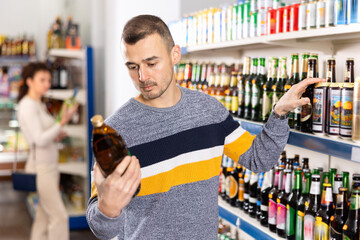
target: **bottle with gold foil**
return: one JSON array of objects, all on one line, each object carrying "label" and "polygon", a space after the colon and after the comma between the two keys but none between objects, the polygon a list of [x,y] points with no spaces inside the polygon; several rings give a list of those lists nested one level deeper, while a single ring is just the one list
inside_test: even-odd
[{"label": "bottle with gold foil", "polygon": [[[106,177],[112,173],[115,169],[118,164],[122,161],[124,157],[131,155],[127,148],[125,143],[121,135],[116,132],[113,128],[104,123],[104,118],[100,115],[96,115],[91,118],[91,121],[93,126],[92,145],[92,149],[97,163],[99,164],[102,174]],[[140,190],[140,184],[139,186],[134,196],[137,195]]]},{"label": "bottle with gold foil", "polygon": [[316,212],[315,229],[315,239],[318,240],[324,240],[329,239],[329,235],[330,219],[333,214],[333,205],[332,188],[330,183],[324,183],[323,188],[322,194],[321,207],[317,213]]},{"label": "bottle with gold foil", "polygon": [[[330,61],[331,65],[331,76],[328,72],[327,80],[331,77],[330,82],[330,84],[328,90],[327,116],[326,133],[330,136],[338,136],[339,134],[340,122],[340,118],[341,96],[341,84],[336,82],[335,66],[336,64],[335,59],[334,59]],[[330,70],[330,65],[329,68]]]},{"label": "bottle with gold foil", "polygon": [[349,140],[352,136],[352,129],[353,107],[353,103],[354,81],[354,59],[349,57],[346,61],[345,77],[343,85],[341,91],[341,107],[340,114],[341,118],[340,123],[340,136],[343,138],[349,138]]},{"label": "bottle with gold foil", "polygon": [[359,219],[360,205],[359,201],[360,195],[360,189],[356,189],[352,191],[352,194],[350,202],[350,208],[349,212],[348,217],[343,227],[343,239],[345,240],[349,239],[352,240],[359,239]]}]

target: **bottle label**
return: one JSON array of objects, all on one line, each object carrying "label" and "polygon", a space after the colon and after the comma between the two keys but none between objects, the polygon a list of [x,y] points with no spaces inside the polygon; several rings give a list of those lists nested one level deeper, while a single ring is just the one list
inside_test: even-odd
[{"label": "bottle label", "polygon": [[286,223],[286,234],[287,236],[291,236],[295,234],[295,221],[294,223],[295,217],[295,209],[289,206],[291,205],[287,204]]},{"label": "bottle label", "polygon": [[240,202],[243,202],[244,200],[244,180],[243,178],[239,178],[239,183],[238,198]]},{"label": "bottle label", "polygon": [[245,98],[244,102],[245,100],[244,104],[246,108],[247,107],[250,105],[251,101],[251,90],[249,84],[246,84],[245,87]]},{"label": "bottle label", "polygon": [[311,185],[310,194],[317,195],[321,194],[320,193],[320,182],[312,182]]},{"label": "bottle label", "polygon": [[323,222],[321,217],[317,217],[315,223],[315,227],[314,231],[315,239],[324,240],[328,240],[329,238],[329,225]]},{"label": "bottle label", "polygon": [[276,210],[277,204],[271,199],[269,199],[269,206],[268,219],[268,223],[274,225],[276,224]]},{"label": "bottle label", "polygon": [[279,203],[277,204],[277,208],[276,225],[277,229],[285,230],[286,217],[286,213],[287,211],[285,205]]},{"label": "bottle label", "polygon": [[313,126],[313,130],[318,131],[324,131],[324,127],[325,109],[325,104],[326,88],[316,88],[314,89],[313,108]]},{"label": "bottle label", "polygon": [[334,187],[333,192],[334,194],[338,194],[339,192],[339,188],[343,186],[342,181],[335,181],[334,183]]},{"label": "bottle label", "polygon": [[240,88],[239,86],[238,99],[238,105],[241,106],[244,104],[244,89],[243,91],[242,85],[238,85],[241,86]]},{"label": "bottle label", "polygon": [[251,203],[255,203],[256,205],[257,199],[253,197],[249,197],[249,202]]},{"label": "bottle label", "polygon": [[353,89],[349,89],[345,88],[341,90],[341,119],[340,128],[341,126],[340,133],[342,135],[351,136],[353,108]]},{"label": "bottle label", "polygon": [[311,118],[312,116],[312,104],[310,103],[307,104],[302,106],[301,115],[301,122],[305,122]]},{"label": "bottle label", "polygon": [[248,193],[244,193],[244,200],[249,200],[249,194]]},{"label": "bottle label", "polygon": [[259,91],[258,87],[254,84],[252,87],[252,93],[251,102],[252,108],[256,108],[254,107],[258,106],[259,102]]},{"label": "bottle label", "polygon": [[305,215],[304,220],[304,240],[313,240],[314,238],[314,234],[315,218],[311,215]]},{"label": "bottle label", "polygon": [[230,193],[229,195],[230,199],[235,198],[238,193],[238,183],[234,177],[235,176],[230,176]]},{"label": "bottle label", "polygon": [[304,212],[299,211],[297,212],[296,221],[296,232],[295,236],[296,238],[294,239],[299,240],[303,240],[304,232]]},{"label": "bottle label", "polygon": [[261,205],[260,207],[261,211],[263,211],[267,212],[269,208],[267,205]]},{"label": "bottle label", "polygon": [[237,104],[239,103],[238,96],[232,96],[231,103],[231,111],[233,112],[237,112],[238,110],[239,105]]},{"label": "bottle label", "polygon": [[232,101],[232,97],[230,96],[225,96],[225,100],[224,98],[225,104],[225,108],[229,111],[231,111]]},{"label": "bottle label", "polygon": [[271,99],[270,92],[264,91],[263,95],[263,99],[262,114],[263,118],[267,117],[268,116],[269,116],[271,109]]},{"label": "bottle label", "polygon": [[262,201],[258,200],[256,202],[257,207],[260,207],[261,209],[260,205],[261,207],[261,202]]},{"label": "bottle label", "polygon": [[330,107],[329,111],[330,111],[329,121],[330,129],[330,133],[337,133],[339,132],[340,116],[341,98],[340,89],[331,89],[331,87],[329,92],[330,94]]}]

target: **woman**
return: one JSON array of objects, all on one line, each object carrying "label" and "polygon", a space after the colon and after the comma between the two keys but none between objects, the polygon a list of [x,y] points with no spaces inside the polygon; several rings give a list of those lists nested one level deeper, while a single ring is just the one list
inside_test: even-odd
[{"label": "woman", "polygon": [[51,85],[51,73],[47,66],[43,63],[30,63],[22,69],[22,82],[20,88],[18,100],[18,118],[21,129],[28,143],[30,150],[30,155],[25,167],[25,171],[36,173],[36,183],[38,198],[38,204],[31,232],[31,240],[53,239],[58,240],[64,239],[68,240],[69,236],[68,215],[61,197],[59,189],[59,181],[58,158],[59,154],[56,142],[60,140],[66,135],[63,131],[62,128],[71,118],[77,109],[78,105],[69,109],[64,105],[61,118],[58,122],[51,116],[42,102],[42,98],[49,89]]}]

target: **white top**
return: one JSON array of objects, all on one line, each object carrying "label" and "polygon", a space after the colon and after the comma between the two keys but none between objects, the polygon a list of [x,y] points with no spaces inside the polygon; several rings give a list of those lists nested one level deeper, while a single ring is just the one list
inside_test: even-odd
[{"label": "white top", "polygon": [[[58,149],[56,144],[55,139],[60,132],[61,131],[61,127],[59,123],[55,123],[55,120],[50,114],[47,110],[45,105],[41,102],[33,99],[25,95],[19,103],[18,110],[18,119],[21,130],[29,146],[30,150],[29,158],[26,166],[32,165],[44,163],[51,164],[58,164]],[[30,170],[26,167],[26,169],[32,172],[36,172],[34,168],[30,169]],[[35,144],[35,150],[33,145]],[[34,149],[35,151],[35,157],[34,154]]]}]

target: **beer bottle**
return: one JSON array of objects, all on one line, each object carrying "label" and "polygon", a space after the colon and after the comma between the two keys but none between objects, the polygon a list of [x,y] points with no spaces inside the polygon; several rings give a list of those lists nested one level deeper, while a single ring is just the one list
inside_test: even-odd
[{"label": "beer bottle", "polygon": [[[310,84],[306,89],[302,96],[304,98],[306,97],[310,99],[310,102],[302,107],[301,116],[301,123],[300,128],[302,132],[306,132],[311,133],[312,131],[312,115],[313,107],[312,109],[313,98],[314,88],[314,84]],[[307,78],[316,78],[316,59],[314,58],[310,58],[308,64],[308,71]]]},{"label": "beer bottle", "polygon": [[305,211],[308,210],[310,199],[310,195],[309,195],[311,183],[311,173],[307,172],[308,173],[304,173],[304,184],[302,189],[302,193],[297,204],[296,220],[295,235],[295,239],[298,240],[303,240],[304,238],[304,221]]},{"label": "beer bottle", "polygon": [[258,221],[260,221],[261,211],[261,189],[264,182],[264,177],[265,173],[263,172],[258,174],[257,193],[256,211],[256,217]]},{"label": "beer bottle", "polygon": [[293,169],[295,169],[295,170],[299,168],[300,167],[300,163],[299,162],[300,158],[299,154],[295,154],[295,156],[293,160]]},{"label": "beer bottle", "polygon": [[261,207],[260,224],[263,226],[267,227],[268,225],[268,221],[269,201],[269,193],[273,186],[274,174],[274,169],[270,169],[265,175],[264,178],[264,182],[261,189]]},{"label": "beer bottle", "polygon": [[244,202],[244,194],[245,186],[244,179],[246,170],[243,166],[241,173],[239,173],[239,183],[238,200],[238,207],[243,210]]},{"label": "beer bottle", "polygon": [[315,227],[315,239],[318,240],[324,240],[329,239],[329,235],[330,219],[332,215],[333,217],[333,203],[332,192],[332,188],[330,183],[324,183],[322,194],[321,207],[316,214]]},{"label": "beer bottle", "polygon": [[346,61],[346,69],[344,82],[343,86],[341,90],[341,110],[340,117],[341,115],[340,128],[340,136],[343,138],[349,138],[349,140],[352,136],[352,125],[353,103],[354,81],[354,59],[349,57]]},{"label": "beer bottle", "polygon": [[249,194],[249,205],[248,212],[250,216],[251,217],[255,218],[256,217],[257,199],[257,190],[258,178],[258,174],[253,172],[252,171],[250,179]]},{"label": "beer bottle", "polygon": [[313,240],[314,238],[315,217],[320,207],[320,175],[312,175],[312,179],[310,193],[310,201],[308,204],[308,208],[305,212],[304,221],[304,240]]},{"label": "beer bottle", "polygon": [[201,90],[202,89],[197,87],[200,85],[201,85],[201,79],[202,69],[202,65],[201,63],[197,63],[196,67],[196,71],[193,82],[192,81],[193,89],[199,91],[197,90]]},{"label": "beer bottle", "polygon": [[295,170],[295,183],[293,186],[292,191],[288,197],[286,208],[287,209],[286,218],[286,238],[289,239],[295,239],[296,218],[297,206],[298,201],[301,195],[301,183],[302,179],[301,175],[302,171],[300,170]]},{"label": "beer bottle", "polygon": [[[331,75],[330,84],[328,89],[327,118],[326,116],[327,121],[326,132],[329,136],[338,136],[339,134],[340,122],[340,116],[341,94],[341,84],[336,82],[335,62],[335,58],[330,61],[331,71]],[[330,76],[330,73],[328,73],[328,80]]]},{"label": "beer bottle", "polygon": [[239,90],[238,94],[239,103],[238,116],[239,118],[243,118],[244,117],[245,105],[245,80],[249,77],[250,71],[250,61],[251,61],[250,57],[245,57],[244,60],[243,74],[240,75],[240,72],[238,75],[238,90]]},{"label": "beer bottle", "polygon": [[359,239],[359,217],[360,203],[359,205],[360,189],[356,189],[352,191],[352,194],[350,202],[350,211],[349,209],[348,217],[343,227],[343,239],[346,240],[348,239],[355,240]]},{"label": "beer bottle", "polygon": [[344,225],[348,217],[348,209],[349,211],[348,204],[348,197],[347,188],[339,187],[339,192],[336,197],[336,205],[335,214],[331,217],[330,238],[331,239],[338,240],[342,240],[343,228]]},{"label": "beer bottle", "polygon": [[202,63],[200,68],[201,70],[201,75],[200,73],[199,78],[197,82],[197,87],[196,85],[197,90],[203,92],[204,88],[203,86],[206,84],[206,77],[208,68],[208,64],[206,63]]},{"label": "beer bottle", "polygon": [[[278,236],[286,238],[285,226],[286,222],[286,213],[287,195],[290,193],[291,189],[291,170],[289,169],[285,169],[284,171],[284,175],[280,177],[279,185],[278,189],[277,204],[276,226],[276,231]],[[282,183],[285,181],[285,187]],[[284,187],[281,187],[282,184]]]},{"label": "beer bottle", "polygon": [[[231,179],[232,175],[231,177],[231,172],[232,172],[234,168],[232,167],[227,167],[227,175],[225,180],[226,184],[226,192],[225,201],[229,203],[230,203],[230,187]],[[232,164],[232,160],[230,165],[231,166]]]},{"label": "beer bottle", "polygon": [[214,65],[214,67],[213,71],[208,74],[208,87],[203,91],[207,94],[210,95],[214,94],[215,83],[216,79],[216,72],[218,72],[218,66],[216,65]]},{"label": "beer bottle", "polygon": [[287,69],[286,65],[287,59],[286,57],[281,57],[280,60],[280,66],[279,73],[280,73],[277,81],[275,85],[273,85],[273,91],[272,106],[274,106],[284,94],[284,86],[288,79],[287,74]]},{"label": "beer bottle", "polygon": [[[333,188],[334,186],[335,177],[337,173],[337,169],[335,168],[330,168],[329,170],[330,178],[330,182],[332,185]],[[333,192],[334,194],[334,189]],[[334,198],[333,199],[334,201]]]},{"label": "beer bottle", "polygon": [[262,114],[262,121],[265,122],[267,121],[271,113],[272,99],[272,93],[273,95],[272,88],[273,83],[276,79],[276,58],[272,58],[271,61],[270,65],[269,63],[270,72],[268,72],[268,76],[267,81],[265,85],[263,85],[263,95]]},{"label": "beer bottle", "polygon": [[222,64],[221,66],[220,81],[220,85],[217,86],[215,92],[215,96],[226,108],[225,101],[225,91],[229,88],[230,82],[230,76],[227,72],[227,68],[225,64]]},{"label": "beer bottle", "polygon": [[[207,93],[208,95],[208,89],[210,85],[210,82],[211,74],[213,74],[214,70],[214,65],[213,63],[209,63],[208,65],[207,63],[207,67],[204,75],[202,72],[202,75],[206,76],[204,77],[205,79],[203,81],[202,88],[203,92]],[[214,80],[213,83],[214,85]]]},{"label": "beer bottle", "polygon": [[321,82],[316,84],[315,87],[314,91],[313,108],[314,109],[313,114],[313,130],[314,134],[318,134],[322,135],[325,134],[326,130],[327,114],[327,101],[328,103],[327,96],[328,88],[329,88],[332,76],[332,65],[335,60],[334,58],[329,58],[327,61],[327,82]]},{"label": "beer bottle", "polygon": [[257,72],[258,59],[256,58],[252,58],[252,65],[251,74],[245,81],[245,101],[244,106],[245,104],[244,113],[244,118],[250,120],[251,118],[251,114],[252,108],[251,104],[252,92],[252,80],[255,80]]},{"label": "beer bottle", "polygon": [[231,71],[231,76],[230,87],[226,90],[225,91],[225,105],[227,109],[229,109],[230,114],[234,116],[236,116],[238,111],[238,95],[237,82],[237,78],[238,72],[233,71],[232,73]]},{"label": "beer bottle", "polygon": [[191,77],[190,81],[188,85],[188,88],[192,90],[197,90],[195,89],[196,83],[196,79],[198,68],[198,63],[196,62],[194,62],[192,66]]},{"label": "beer bottle", "polygon": [[235,164],[235,169],[234,167],[232,172],[231,170],[230,177],[230,188],[229,199],[230,205],[236,207],[238,198],[238,188],[239,178],[239,174],[237,166],[237,164]]},{"label": "beer bottle", "polygon": [[243,210],[247,213],[248,213],[249,205],[249,195],[250,183],[251,171],[247,169],[246,170],[244,178],[244,199]]},{"label": "beer bottle", "polygon": [[305,169],[309,169],[309,159],[307,158],[303,158],[302,161],[302,168],[303,172]]},{"label": "beer bottle", "polygon": [[312,53],[311,56],[311,58],[315,58],[316,60],[316,78],[319,78],[319,63],[318,54],[314,53]]},{"label": "beer bottle", "polygon": [[278,167],[276,167],[276,170],[274,182],[272,189],[269,192],[269,196],[268,194],[269,200],[269,205],[268,218],[268,222],[269,230],[276,233],[276,220],[277,206],[276,199],[277,201],[278,187],[283,185],[282,184],[279,183],[280,175],[282,180],[283,173],[283,169]]},{"label": "beer bottle", "polygon": [[[291,74],[290,79],[289,77],[285,83],[284,87],[284,91],[285,93],[291,89],[292,85],[294,85],[295,65],[295,56],[297,56],[297,64],[298,62],[298,54],[293,53],[291,56]],[[294,110],[289,111],[288,122],[290,128],[294,128]]]},{"label": "beer bottle", "polygon": [[[302,81],[307,78],[308,66],[309,53],[306,53],[302,54],[302,72],[301,81]],[[296,130],[300,130],[301,126],[301,115],[302,107],[300,106],[294,109],[294,127]],[[297,84],[298,82],[294,76],[294,85],[296,81]],[[295,65],[295,69],[297,68],[297,65]],[[295,61],[296,63],[296,58]],[[298,73],[297,75],[299,75]]]},{"label": "beer bottle", "polygon": [[343,181],[343,187],[346,187],[348,190],[348,196],[350,197],[351,192],[350,188],[349,173],[350,172],[342,171]]},{"label": "beer bottle", "polygon": [[262,106],[263,88],[264,78],[266,82],[265,67],[265,58],[259,58],[259,63],[258,74],[255,79],[252,80],[252,93],[251,106],[252,104],[251,120],[256,121],[261,121],[262,115],[261,116]]},{"label": "beer bottle", "polygon": [[190,62],[186,62],[185,66],[184,75],[184,79],[182,83],[181,82],[181,87],[188,88],[191,82],[192,72],[192,63]]},{"label": "beer bottle", "polygon": [[339,188],[343,187],[343,176],[340,174],[336,174],[334,179],[333,190],[333,196],[335,207],[337,203],[336,201],[337,199],[336,195],[339,193]]},{"label": "beer bottle", "polygon": [[287,157],[286,156],[286,151],[282,151],[281,155],[280,156],[279,163],[279,167],[283,168],[284,170],[286,166]]}]

